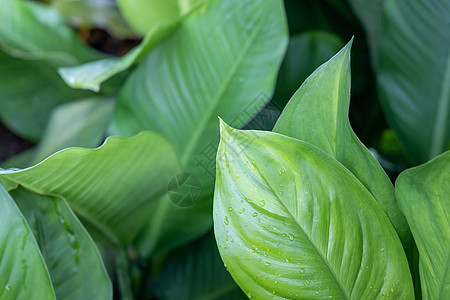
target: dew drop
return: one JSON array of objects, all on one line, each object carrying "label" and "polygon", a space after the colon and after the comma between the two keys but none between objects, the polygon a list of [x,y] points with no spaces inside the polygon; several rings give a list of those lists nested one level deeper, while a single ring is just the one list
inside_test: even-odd
[{"label": "dew drop", "polygon": [[380,251],[383,252],[385,251],[385,248],[381,248]]},{"label": "dew drop", "polygon": [[252,216],[255,217],[257,217],[258,216],[257,212],[254,212]]},{"label": "dew drop", "polygon": [[228,217],[226,215],[224,221],[225,225],[229,225]]},{"label": "dew drop", "polygon": [[316,289],[315,294],[318,295],[319,293],[318,289],[317,291]]},{"label": "dew drop", "polygon": [[239,179],[239,175],[236,175],[236,179]]},{"label": "dew drop", "polygon": [[282,196],[283,196],[283,192],[281,191],[279,191],[279,195]]},{"label": "dew drop", "polygon": [[263,207],[265,206],[265,200],[261,200],[259,203],[260,206]]},{"label": "dew drop", "polygon": [[304,268],[300,268],[300,273],[302,274],[306,273],[305,272]]},{"label": "dew drop", "polygon": [[11,286],[7,284],[5,287],[5,291],[8,292],[11,290]]},{"label": "dew drop", "polygon": [[245,208],[242,208],[242,212],[245,212]]},{"label": "dew drop", "polygon": [[288,263],[291,261],[289,260],[291,259],[287,258],[284,260]]},{"label": "dew drop", "polygon": [[289,234],[289,240],[292,241],[294,240],[294,236],[293,235],[289,233],[288,236]]},{"label": "dew drop", "polygon": [[279,177],[280,176],[282,176],[285,172],[285,170],[278,170]]},{"label": "dew drop", "polygon": [[230,206],[228,210],[230,211],[230,212],[234,210],[234,208]]},{"label": "dew drop", "polygon": [[250,292],[248,294],[247,292],[247,297],[250,299],[252,299],[252,296]]},{"label": "dew drop", "polygon": [[269,262],[267,262],[266,261],[265,266],[271,266],[271,263]]}]

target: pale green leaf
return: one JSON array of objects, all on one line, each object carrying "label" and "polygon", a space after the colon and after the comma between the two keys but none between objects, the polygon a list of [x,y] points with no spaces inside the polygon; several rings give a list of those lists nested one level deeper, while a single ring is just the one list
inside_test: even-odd
[{"label": "pale green leaf", "polygon": [[23,214],[31,228],[37,241],[51,277],[56,296],[60,299],[76,300],[81,299],[112,299],[112,286],[94,242],[72,212],[65,200],[61,198],[41,196],[28,191],[23,188],[19,188],[10,192],[11,195]]},{"label": "pale green leaf", "polygon": [[310,299],[314,298],[331,299],[414,299],[413,288],[405,253],[393,227],[371,194],[351,173],[332,157],[308,143],[270,132],[235,130],[222,123],[220,144],[217,159],[217,176],[214,203],[214,226],[217,243],[223,260],[238,285],[253,299]]},{"label": "pale green leaf", "polygon": [[380,39],[379,62],[377,73],[377,77],[380,100],[388,122],[392,126],[410,159],[415,164],[425,162],[450,148],[450,44],[449,23],[450,1],[444,0],[418,0],[414,1],[404,0],[388,0],[385,6],[383,31]]},{"label": "pale green leaf", "polygon": [[5,300],[56,299],[54,293],[49,275],[35,239],[25,219],[20,212],[13,200],[0,183],[0,291],[0,299]]},{"label": "pale green leaf", "polygon": [[72,67],[60,68],[59,73],[68,85],[74,88],[88,89],[99,92],[101,83],[102,83],[113,76],[127,69],[140,60],[154,47],[173,31],[178,23],[176,22],[169,22],[157,25],[147,34],[141,44],[122,57],[114,57],[106,58],[81,65]]},{"label": "pale green leaf", "polygon": [[350,97],[350,49],[353,42],[349,42],[341,51],[320,67],[306,80],[294,95],[283,111],[274,128],[276,132],[305,141],[319,148],[339,161],[358,178],[376,199],[390,219],[405,244],[409,244],[410,234],[406,220],[399,209],[395,197],[394,189],[390,180],[380,165],[369,151],[359,140],[351,128],[348,117]]},{"label": "pale green leaf", "polygon": [[166,193],[169,180],[180,171],[174,152],[169,144],[160,136],[154,133],[143,132],[132,138],[109,137],[103,146],[95,149],[71,148],[58,152],[35,166],[21,170],[6,170],[0,171],[0,180],[12,188],[11,182],[15,182],[39,194],[50,195],[59,195],[65,198],[73,210],[78,214],[95,236],[114,244],[127,244],[131,242],[151,214],[152,200]]},{"label": "pale green leaf", "polygon": [[419,267],[423,300],[433,299],[438,300],[450,299],[450,196],[450,150],[428,162],[415,168],[409,169],[400,174],[396,182],[396,195],[400,206],[407,219],[419,251],[420,256]]},{"label": "pale green leaf", "polygon": [[50,62],[56,66],[64,66],[77,64],[100,58],[103,56],[90,49],[78,38],[73,30],[67,25],[57,11],[50,7],[42,3],[19,0],[0,0],[0,48],[9,54],[17,57],[29,59],[42,59]]}]

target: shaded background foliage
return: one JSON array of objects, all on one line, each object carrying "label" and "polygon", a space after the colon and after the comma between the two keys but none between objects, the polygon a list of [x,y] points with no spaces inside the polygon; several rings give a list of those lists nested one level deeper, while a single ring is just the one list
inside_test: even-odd
[{"label": "shaded background foliage", "polygon": [[[259,113],[247,117],[244,128],[270,130],[288,101],[304,80],[320,65],[341,49],[346,42],[355,36],[352,53],[352,88],[351,89],[350,122],[356,134],[373,153],[393,180],[404,169],[424,162],[449,148],[448,95],[450,80],[448,45],[450,45],[448,27],[449,2],[420,0],[413,4],[405,0],[284,0],[290,41],[279,71],[272,98],[270,88],[251,92],[265,95],[258,103],[250,104],[258,108],[265,105]],[[44,24],[44,28],[36,25],[28,44],[16,36],[28,35],[9,30],[7,21],[8,5],[23,2],[0,0],[0,167],[29,167],[57,151],[73,146],[92,148],[101,145],[109,134],[118,132],[110,124],[116,102],[127,108],[126,98],[130,98],[123,86],[131,86],[129,90],[135,90],[129,76],[141,72],[142,77],[151,76],[152,64],[158,60],[149,58],[152,52],[174,30],[169,23],[183,18],[205,1],[167,1],[161,11],[166,11],[165,27],[159,27],[161,19],[153,23],[145,18],[151,7],[140,6],[139,1],[68,1],[68,0],[35,1],[36,13],[32,19],[37,24]],[[125,298],[133,296],[139,299],[239,299],[245,297],[223,267],[206,217],[203,225],[197,228],[186,228],[185,237],[173,244],[170,237],[163,237],[160,251],[148,259],[141,252],[151,252],[149,244],[156,241],[144,241],[136,247],[126,247],[119,251],[110,245],[100,247],[107,270],[114,283],[115,295]],[[74,89],[61,78],[61,67],[74,67],[87,62],[105,59],[101,64],[121,64],[114,75],[106,76],[98,91]],[[403,24],[414,24],[413,18],[433,19],[436,23],[434,30],[419,22],[412,31],[421,33],[412,38],[411,32],[402,28]],[[401,115],[409,126],[405,132],[413,132],[422,126],[420,143],[406,135],[396,116]],[[205,185],[204,198],[211,197],[212,178],[201,182]],[[436,127],[437,131],[432,152],[426,149]],[[419,68],[426,81],[408,76]],[[406,87],[410,97],[402,98],[401,93],[391,94]],[[207,204],[198,214],[199,221],[210,209]],[[44,4],[56,9],[44,14]],[[433,53],[425,45],[434,45],[439,50]],[[54,32],[51,30],[46,32],[45,26],[60,28]],[[419,67],[402,71],[410,63]],[[438,91],[429,96],[435,82]],[[132,49],[141,43],[145,45],[137,51]],[[148,129],[157,129],[162,127],[160,123]],[[162,38],[150,31],[162,32]],[[209,280],[209,274],[215,274],[215,280]],[[145,87],[153,83],[139,82]],[[277,51],[282,52],[282,40]],[[407,103],[406,108],[395,104]],[[155,210],[166,210],[160,205]],[[417,90],[408,90],[412,84]],[[422,124],[435,123],[435,127]]]}]

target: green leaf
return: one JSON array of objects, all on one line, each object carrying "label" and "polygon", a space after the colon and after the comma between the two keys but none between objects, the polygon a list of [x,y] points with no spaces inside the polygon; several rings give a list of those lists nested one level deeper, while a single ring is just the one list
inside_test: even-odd
[{"label": "green leaf", "polygon": [[56,66],[64,66],[78,64],[102,57],[99,53],[94,52],[82,43],[71,28],[65,24],[63,19],[56,10],[44,4],[35,2],[18,0],[2,0],[0,3],[0,48],[4,51],[13,56],[29,59],[42,59],[50,62]]},{"label": "green leaf", "polygon": [[370,152],[359,140],[351,128],[348,117],[350,97],[350,55],[352,41],[338,53],[314,72],[302,85],[292,98],[283,111],[273,130],[274,131],[307,142],[324,151],[340,162],[357,177],[360,182],[369,190],[388,216],[405,244],[409,244],[410,234],[406,220],[399,209],[395,197],[394,189],[390,180],[382,168]]},{"label": "green leaf", "polygon": [[106,129],[112,115],[114,104],[113,99],[102,97],[96,97],[76,101],[57,107],[50,116],[48,125],[41,141],[36,148],[32,163],[33,164],[37,163],[54,153],[68,147],[84,147],[88,148],[97,147],[103,141],[106,134]]},{"label": "green leaf", "polygon": [[171,253],[166,259],[158,276],[153,284],[152,288],[159,299],[174,300],[215,300],[248,299],[235,283],[221,261],[214,238],[214,236],[211,232],[201,238]]},{"label": "green leaf", "polygon": [[450,157],[450,151],[448,151],[425,164],[407,170],[400,174],[396,182],[396,195],[400,206],[407,219],[419,251],[420,257],[419,268],[423,299],[450,299],[450,293],[450,240]]},{"label": "green leaf", "polygon": [[[142,130],[151,130],[164,136],[174,148],[185,171],[197,177],[201,184],[202,192],[199,203],[189,209],[178,208],[161,197],[152,215],[148,219],[147,231],[141,234],[141,252],[146,253],[155,247],[159,240],[166,239],[166,245],[176,245],[188,235],[186,231],[181,235],[179,229],[197,227],[197,231],[190,231],[191,239],[207,231],[211,225],[211,218],[215,155],[218,141],[217,115],[221,115],[237,126],[244,125],[268,100],[272,94],[277,71],[286,47],[287,39],[286,27],[282,2],[278,0],[217,0],[210,1],[199,9],[194,10],[181,20],[177,30],[148,54],[129,78],[119,96],[114,115],[112,132],[119,135],[130,136]],[[192,226],[193,221],[204,226]]]},{"label": "green leaf", "polygon": [[367,35],[368,43],[369,44],[372,63],[375,67],[377,65],[378,53],[378,49],[379,41],[382,30],[383,6],[386,0],[350,0],[349,3],[357,16],[363,27]]},{"label": "green leaf", "polygon": [[89,27],[102,28],[115,37],[123,39],[126,38],[135,37],[136,33],[132,32],[125,22],[119,12],[116,1],[112,0],[80,0],[76,1],[70,0],[51,0],[50,2],[51,6],[57,10],[76,27],[81,28]]},{"label": "green leaf", "polygon": [[101,258],[95,245],[91,238],[72,212],[64,199],[56,197],[48,197],[38,195],[21,188],[9,192],[20,209],[30,226],[40,248],[52,280],[56,296],[60,299],[112,299],[112,287]]},{"label": "green leaf", "polygon": [[337,35],[324,31],[309,31],[292,36],[289,41],[289,46],[278,76],[278,80],[273,101],[275,101],[280,107],[284,107],[287,102],[305,79],[318,67],[326,61],[343,47],[344,43]]},{"label": "green leaf", "polygon": [[424,162],[450,148],[450,35],[448,35],[450,2],[441,0],[426,0],[410,1],[404,0],[392,1],[388,0],[384,12],[384,30],[380,41],[379,58],[379,66],[377,72],[378,89],[381,103],[388,121],[395,131],[411,160],[415,164]]},{"label": "green leaf", "polygon": [[96,149],[70,148],[59,152],[33,167],[21,170],[6,170],[0,171],[0,179],[9,189],[13,187],[12,181],[19,184],[36,193],[46,195],[58,195],[64,197],[72,208],[81,218],[95,236],[113,244],[129,244],[151,214],[152,200],[167,192],[167,184],[172,177],[179,172],[179,168],[176,157],[170,145],[160,136],[154,133],[143,132],[132,138],[109,137],[103,146]]},{"label": "green leaf", "polygon": [[0,183],[0,262],[0,298],[5,300],[28,299],[56,299],[52,286],[49,275],[42,257],[35,239],[25,219],[20,212],[13,200]]},{"label": "green leaf", "polygon": [[48,119],[52,110],[60,104],[87,97],[93,94],[83,91],[77,91],[69,88],[61,79],[55,69],[37,61],[31,61],[16,59],[0,51],[0,115],[2,122],[6,125],[15,133],[25,138],[35,141],[40,139],[47,125]]},{"label": "green leaf", "polygon": [[350,172],[334,159],[310,144],[274,133],[255,131],[240,131],[221,124],[221,141],[218,152],[216,188],[214,202],[214,226],[217,243],[223,260],[235,280],[248,296],[257,299],[266,299],[270,297],[294,299],[310,299],[314,297],[340,299],[375,299],[383,296],[388,299],[414,299],[413,289],[407,261],[400,242],[389,220],[371,194]]},{"label": "green leaf", "polygon": [[140,60],[153,48],[159,43],[176,28],[177,22],[169,22],[167,23],[163,23],[151,29],[140,45],[135,48],[122,57],[113,57],[107,58],[72,67],[60,68],[59,73],[68,85],[74,88],[87,89],[98,92],[102,83],[113,76],[127,69]]}]

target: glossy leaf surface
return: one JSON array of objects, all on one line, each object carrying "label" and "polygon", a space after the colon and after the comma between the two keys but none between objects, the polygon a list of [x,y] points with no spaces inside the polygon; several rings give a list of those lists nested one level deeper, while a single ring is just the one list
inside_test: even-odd
[{"label": "glossy leaf surface", "polygon": [[63,198],[41,196],[28,191],[23,188],[19,188],[10,192],[30,226],[39,246],[51,277],[56,296],[60,299],[76,300],[81,299],[112,299],[112,287],[101,258],[93,241],[66,203]]},{"label": "glossy leaf surface", "polygon": [[13,200],[2,185],[0,183],[0,291],[0,298],[5,300],[28,299],[56,299],[53,290],[49,275],[35,239],[29,226]]},{"label": "glossy leaf surface", "polygon": [[33,167],[21,170],[6,170],[0,171],[0,180],[10,189],[14,187],[14,183],[20,184],[36,193],[49,195],[59,195],[65,198],[73,210],[89,225],[97,230],[96,236],[115,244],[121,243],[126,244],[130,243],[141,228],[151,212],[151,200],[167,192],[167,185],[172,176],[178,173],[179,168],[174,152],[168,143],[160,135],[144,132],[132,138],[109,137],[102,147],[95,149],[71,148],[59,152]]},{"label": "glossy leaf surface", "polygon": [[415,1],[401,0],[395,1],[387,0],[384,12],[384,30],[380,39],[379,62],[377,77],[380,100],[388,122],[392,126],[410,159],[414,164],[423,163],[450,148],[450,47],[449,20],[450,2],[443,0],[421,0]]},{"label": "glossy leaf surface", "polygon": [[225,264],[239,286],[253,299],[309,299],[313,298],[352,299],[414,299],[413,290],[407,261],[400,242],[389,220],[371,194],[351,173],[332,157],[307,143],[274,133],[257,131],[239,131],[222,124],[221,141],[218,152],[216,188],[214,202],[214,229],[220,253]]},{"label": "glossy leaf surface", "polygon": [[409,169],[400,174],[396,182],[396,195],[400,206],[407,219],[419,251],[420,256],[419,267],[423,299],[450,299],[450,196],[450,150],[428,162],[415,168]]},{"label": "glossy leaf surface", "polygon": [[98,59],[103,56],[93,51],[83,44],[72,29],[67,25],[57,11],[48,6],[41,3],[19,0],[2,0],[0,3],[0,48],[9,54],[20,58],[37,59],[42,59],[50,62],[56,66],[72,65],[85,62],[94,59]]},{"label": "glossy leaf surface", "polygon": [[352,41],[342,50],[320,67],[310,76],[306,80],[294,95],[283,111],[275,126],[273,131],[307,142],[326,152],[340,162],[357,177],[372,194],[389,217],[403,241],[407,243],[410,237],[406,220],[399,209],[395,197],[394,189],[390,180],[382,168],[370,152],[359,140],[351,128],[348,117],[350,97],[350,52]]},{"label": "glossy leaf surface", "polygon": [[85,89],[89,89],[95,91],[99,91],[102,83],[113,76],[129,68],[138,61],[142,59],[145,55],[171,32],[173,31],[177,24],[177,22],[167,22],[159,25],[152,29],[146,36],[140,45],[135,48],[122,57],[114,57],[106,58],[81,65],[72,67],[60,68],[58,72],[68,85],[74,88]]}]

